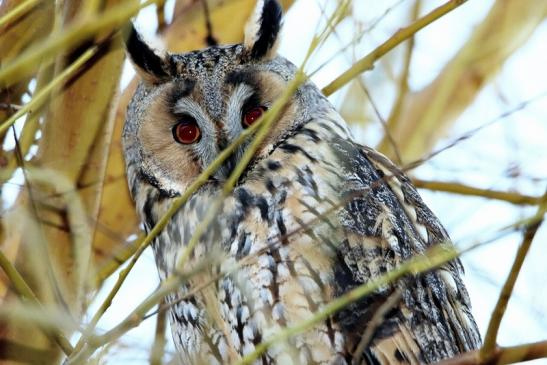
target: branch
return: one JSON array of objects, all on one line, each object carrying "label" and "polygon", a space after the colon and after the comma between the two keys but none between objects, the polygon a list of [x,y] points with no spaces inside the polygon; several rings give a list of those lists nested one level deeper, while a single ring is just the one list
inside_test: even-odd
[{"label": "branch", "polygon": [[26,0],[18,5],[12,10],[0,18],[0,27],[3,27],[8,24],[17,19],[28,12],[42,0]]},{"label": "branch", "polygon": [[[385,135],[381,142],[390,146],[394,152],[394,157],[397,157],[398,163],[402,165],[402,162],[397,144],[390,132],[401,120],[401,113],[404,102],[408,95],[409,91],[409,85],[410,67],[412,59],[415,41],[415,37],[413,35],[409,40],[405,49],[403,64],[403,69],[399,78],[398,92],[387,121],[387,126],[385,126]],[[412,12],[412,21],[416,20],[420,12],[421,4],[421,0],[416,0]],[[384,145],[379,145],[378,150],[383,150],[388,147]]]},{"label": "branch", "polygon": [[[1,250],[0,253],[0,265],[12,283],[18,295],[23,299],[40,306],[40,303],[35,294],[17,270],[11,263]],[[51,336],[55,341],[67,356],[73,351],[73,349],[70,343],[62,333],[54,330]],[[47,335],[49,331],[44,330]]]},{"label": "branch", "polygon": [[386,41],[370,53],[356,63],[349,69],[322,89],[323,92],[327,97],[345,85],[362,72],[370,70],[374,67],[374,63],[380,58],[404,41],[410,38],[421,29],[425,27],[466,2],[468,0],[451,0],[427,14],[410,25],[399,30]]},{"label": "branch", "polygon": [[80,68],[83,65],[93,57],[98,52],[98,47],[92,47],[84,53],[60,74],[39,92],[26,104],[21,108],[6,121],[0,125],[0,134],[4,133],[15,121],[27,113],[30,113],[41,106],[48,98],[51,92],[62,85],[65,81],[75,74]]},{"label": "branch", "polygon": [[[447,130],[450,126],[475,99],[478,93],[498,74],[506,60],[525,44],[547,15],[547,2],[540,2],[533,0],[499,0],[494,2],[487,16],[476,28],[466,42],[443,68],[435,79],[427,86],[421,90],[408,94],[400,111],[401,119],[398,123],[388,124],[402,155],[409,161],[416,159],[428,152],[434,144]],[[395,155],[389,147],[389,142],[385,138],[379,145],[379,151],[391,158]]]},{"label": "branch", "polygon": [[504,284],[490,320],[483,345],[480,351],[479,355],[481,362],[489,361],[495,354],[497,340],[497,336],[501,322],[506,310],[507,305],[511,297],[514,286],[532,242],[539,227],[543,221],[543,217],[547,208],[547,191],[543,197],[542,202],[536,214],[538,220],[530,225],[526,226],[523,241],[519,248],[508,277]]},{"label": "branch", "polygon": [[480,350],[464,353],[453,358],[444,360],[437,363],[434,365],[480,365],[491,364],[502,365],[539,359],[547,357],[547,340],[538,342],[515,346],[509,347],[496,347],[487,363],[481,362],[479,354]]},{"label": "branch", "polygon": [[413,178],[412,181],[416,187],[434,191],[438,191],[470,196],[475,196],[497,200],[505,201],[517,205],[537,205],[541,203],[542,197],[533,196],[520,194],[515,192],[509,192],[478,188],[455,182],[451,182],[431,181]]},{"label": "branch", "polygon": [[15,83],[29,74],[35,69],[36,65],[49,63],[56,56],[63,51],[79,44],[83,41],[103,31],[109,31],[124,24],[141,9],[155,3],[161,2],[163,0],[147,0],[142,3],[128,0],[118,5],[114,6],[103,12],[88,16],[65,29],[62,29],[50,35],[48,40],[24,53],[13,61],[0,69],[0,87],[6,87]]},{"label": "branch", "polygon": [[136,240],[130,242],[123,246],[112,255],[109,260],[102,264],[101,266],[97,271],[94,279],[95,285],[98,288],[104,281],[124,264],[135,254],[139,247],[139,244],[143,242],[144,236],[142,233]]},{"label": "branch", "polygon": [[[163,356],[165,351],[165,345],[166,341],[165,336],[167,311],[158,311],[156,322],[155,336],[153,345],[151,350],[150,359],[150,365],[161,365]],[[160,301],[158,308],[162,307],[165,303],[165,298]]]}]

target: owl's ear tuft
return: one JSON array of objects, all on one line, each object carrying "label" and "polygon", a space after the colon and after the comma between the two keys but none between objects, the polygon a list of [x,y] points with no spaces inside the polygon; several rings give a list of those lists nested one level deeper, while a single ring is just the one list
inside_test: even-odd
[{"label": "owl's ear tuft", "polygon": [[153,50],[143,39],[141,35],[137,31],[132,23],[129,23],[124,30],[125,46],[130,59],[136,67],[138,73],[145,81],[153,84],[157,84],[162,82],[169,78],[168,67],[168,62],[165,55],[160,55]]},{"label": "owl's ear tuft", "polygon": [[251,17],[248,21],[245,27],[245,36],[244,45],[252,59],[272,58],[275,55],[278,35],[281,28],[282,18],[282,8],[277,0],[258,0],[256,7]]}]

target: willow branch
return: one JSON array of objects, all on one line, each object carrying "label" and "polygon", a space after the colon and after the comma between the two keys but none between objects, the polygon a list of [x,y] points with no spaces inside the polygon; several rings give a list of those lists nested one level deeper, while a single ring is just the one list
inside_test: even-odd
[{"label": "willow branch", "polygon": [[[394,156],[398,158],[399,163],[403,163],[400,157],[400,152],[395,141],[390,131],[401,120],[400,116],[403,108],[403,104],[409,92],[409,84],[408,82],[410,74],[410,68],[413,52],[415,40],[415,36],[411,36],[405,49],[403,64],[403,68],[399,80],[398,92],[394,103],[391,109],[390,114],[387,120],[386,133],[379,145],[380,152],[389,146],[393,147]],[[412,21],[415,21],[418,17],[421,6],[421,0],[416,0],[412,12]]]},{"label": "willow branch", "polygon": [[[507,347],[495,347],[488,364],[502,365],[528,361],[547,357],[547,340],[538,342],[515,346]],[[480,350],[475,350],[477,351],[468,352],[450,359],[444,360],[437,363],[434,365],[481,365],[486,364],[480,360]]]},{"label": "willow branch", "polygon": [[50,35],[48,40],[24,53],[9,64],[3,66],[0,70],[0,86],[6,87],[15,83],[25,77],[35,68],[37,64],[52,60],[58,54],[105,30],[111,30],[122,25],[141,9],[155,3],[158,3],[164,0],[148,0],[141,3],[128,0],[121,4],[112,7],[102,13],[97,13],[75,22],[66,29],[62,29]]},{"label": "willow branch", "polygon": [[[432,247],[422,254],[414,257],[404,262],[398,267],[391,271],[375,279],[356,288],[331,302],[310,318],[302,321],[291,327],[287,327],[274,334],[255,347],[255,351],[242,358],[236,365],[251,364],[266,351],[271,346],[276,343],[282,342],[311,328],[315,325],[323,321],[348,305],[375,291],[379,288],[394,282],[407,274],[416,275],[438,267],[465,253],[482,246],[486,242],[479,242],[469,245],[464,249],[458,250],[453,246],[440,244]],[[498,233],[507,233],[523,226],[532,225],[536,223],[540,220],[537,214],[532,217],[522,219],[502,228]]]},{"label": "willow branch", "polygon": [[474,196],[503,201],[518,205],[537,205],[541,203],[542,197],[533,196],[521,194],[514,192],[509,192],[478,188],[455,182],[450,182],[432,181],[412,178],[412,181],[416,187],[434,191],[438,191],[458,194],[461,195]]},{"label": "willow branch", "polygon": [[376,61],[404,41],[410,38],[420,30],[466,2],[468,0],[452,0],[433,10],[410,25],[399,30],[386,41],[356,63],[341,75],[326,86],[322,90],[327,97],[345,85],[362,72],[372,69]]},{"label": "willow branch", "polygon": [[[161,365],[165,349],[165,344],[166,342],[165,337],[166,323],[166,319],[167,311],[158,311],[156,323],[154,342],[152,348],[150,358],[150,365]],[[163,304],[165,304],[165,299],[162,299],[158,305],[158,308],[162,307]]]},{"label": "willow branch", "polygon": [[28,12],[42,0],[26,0],[18,5],[12,10],[0,18],[0,28],[1,28],[17,19]]},{"label": "willow branch", "polygon": [[[21,275],[4,254],[1,250],[0,253],[0,265],[12,283],[18,295],[24,299],[39,306],[41,305],[37,297]],[[51,336],[55,341],[67,356],[74,350],[66,337],[61,333],[55,330],[52,331]],[[44,330],[48,335],[49,330]]]},{"label": "willow branch", "polygon": [[[427,153],[441,136],[445,135],[448,129],[476,98],[477,94],[499,73],[507,59],[526,43],[542,23],[547,15],[547,2],[540,2],[533,0],[498,0],[493,3],[487,15],[475,28],[465,43],[429,84],[420,90],[408,94],[403,103],[400,122],[390,125],[390,130],[406,160],[413,160]],[[393,153],[385,141],[378,146],[379,151],[393,159]]]},{"label": "willow branch", "polygon": [[98,287],[111,275],[132,257],[136,252],[143,241],[145,235],[141,235],[140,237],[135,240],[125,245],[105,263],[97,271],[95,277],[95,286]]},{"label": "willow branch", "polygon": [[487,331],[485,336],[484,343],[480,351],[480,357],[481,361],[489,361],[492,356],[494,356],[496,347],[498,331],[509,301],[511,297],[515,283],[521,270],[524,261],[537,231],[543,221],[543,217],[547,208],[547,191],[543,197],[542,202],[536,214],[538,218],[537,222],[529,225],[525,228],[523,241],[519,247],[508,277],[503,286],[489,323]]},{"label": "willow branch", "polygon": [[371,342],[376,331],[382,324],[386,318],[386,315],[401,301],[402,295],[401,290],[396,289],[378,309],[374,313],[371,319],[366,326],[360,341],[353,354],[352,363],[354,365],[360,364],[360,361],[366,348]]},{"label": "willow branch", "polygon": [[91,59],[98,51],[98,47],[94,47],[89,49],[85,52],[75,61],[60,74],[56,77],[46,86],[41,90],[26,104],[14,114],[10,118],[0,125],[0,134],[4,133],[15,121],[24,115],[38,109],[48,98],[53,90],[59,87],[79,70],[81,66]]}]

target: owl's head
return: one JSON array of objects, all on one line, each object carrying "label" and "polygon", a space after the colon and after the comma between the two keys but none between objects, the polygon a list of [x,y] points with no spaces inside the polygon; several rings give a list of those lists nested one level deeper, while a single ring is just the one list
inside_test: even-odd
[{"label": "owl's head", "polygon": [[[139,181],[143,180],[170,196],[183,192],[210,163],[247,128],[259,119],[262,115],[283,92],[287,84],[294,76],[296,67],[284,58],[276,55],[276,47],[282,19],[282,10],[277,0],[259,0],[255,10],[245,28],[245,39],[243,44],[224,46],[216,46],[183,54],[158,54],[148,46],[133,28],[130,33],[127,42],[127,51],[141,77],[141,81],[128,109],[123,137],[125,155],[129,178],[137,177]],[[266,156],[278,142],[311,117],[315,104],[324,99],[316,88],[308,83],[301,87],[287,105],[283,113],[256,154],[256,159]],[[222,181],[227,178],[249,144],[243,143],[213,176],[213,180]]]}]

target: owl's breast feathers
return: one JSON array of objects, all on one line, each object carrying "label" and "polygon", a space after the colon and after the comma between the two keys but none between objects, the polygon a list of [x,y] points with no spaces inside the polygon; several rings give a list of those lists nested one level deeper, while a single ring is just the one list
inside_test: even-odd
[{"label": "owl's breast feathers", "polygon": [[[421,254],[431,245],[450,242],[446,232],[432,212],[427,208],[410,182],[388,159],[371,149],[353,143],[337,115],[326,115],[324,119],[311,120],[273,148],[269,156],[255,164],[227,201],[217,221],[217,227],[209,230],[201,248],[197,248],[193,258],[198,261],[220,246],[226,254],[224,262],[210,271],[215,273],[227,271],[238,261],[244,267],[223,276],[214,288],[210,286],[190,299],[174,304],[173,315],[175,341],[189,359],[202,358],[206,363],[230,361],[253,350],[257,344],[281,328],[293,325],[310,317],[332,299],[391,270],[414,255]],[[434,362],[479,347],[480,338],[470,310],[469,298],[461,278],[462,268],[458,260],[438,269],[415,276],[409,275],[352,304],[312,330],[294,337],[287,343],[272,346],[261,361],[265,363],[327,363],[413,364]],[[181,244],[173,245],[173,239],[186,244],[200,216],[195,209],[208,204],[203,195],[194,197],[178,214],[166,231],[179,230],[176,234],[167,234],[165,250],[156,244],[156,255],[176,257]],[[207,280],[202,278],[188,284],[194,287]]]}]

